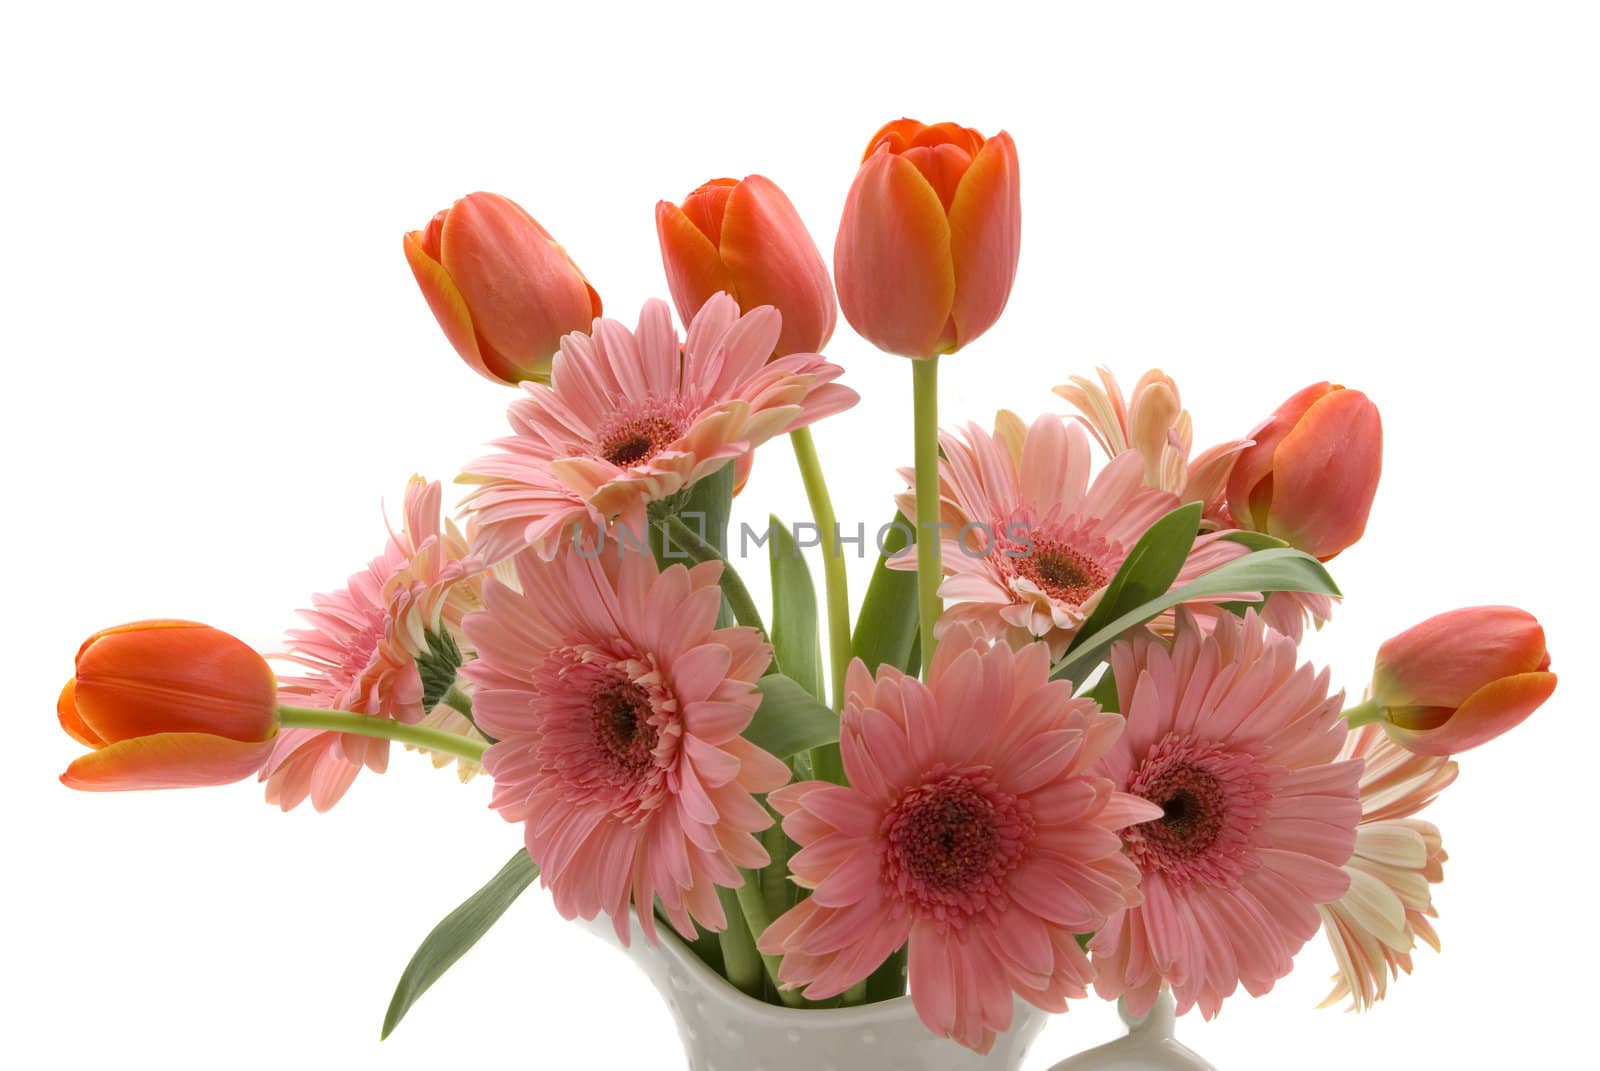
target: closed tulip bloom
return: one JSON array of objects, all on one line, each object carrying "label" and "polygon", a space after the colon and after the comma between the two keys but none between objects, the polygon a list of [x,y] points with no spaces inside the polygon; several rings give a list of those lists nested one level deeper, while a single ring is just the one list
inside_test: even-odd
[{"label": "closed tulip bloom", "polygon": [[1370,701],[1392,739],[1413,752],[1429,755],[1457,754],[1487,741],[1516,726],[1550,697],[1556,685],[1542,627],[1531,614],[1511,606],[1486,606],[1461,609],[1438,615],[1384,642],[1377,654]]},{"label": "closed tulip bloom", "polygon": [[1378,409],[1363,393],[1325,382],[1303,389],[1280,406],[1272,416],[1250,434],[1255,443],[1238,456],[1227,486],[1229,511],[1240,528],[1265,532],[1325,561],[1357,542],[1364,532],[1382,470],[1382,427]]},{"label": "closed tulip bloom", "polygon": [[275,676],[259,654],[231,635],[187,621],[159,620],[133,623],[98,632],[84,643],[77,654],[75,675],[60,694],[57,713],[64,731],[92,751],[72,762],[60,780],[69,787],[94,791],[188,787],[229,783],[255,774],[270,753],[278,726]]},{"label": "closed tulip bloom", "polygon": [[552,359],[563,335],[575,331],[587,332],[602,309],[599,296],[560,245],[525,210],[504,196],[481,192],[468,195],[434,216],[425,229],[404,235],[405,256],[428,303],[450,343],[470,366],[489,379],[512,385],[525,380],[548,381]]},{"label": "closed tulip bloom", "polygon": [[708,299],[720,291],[732,295],[744,313],[763,305],[775,306],[782,316],[782,330],[773,356],[820,351],[833,334],[837,312],[833,287],[822,257],[791,202],[774,182],[758,174],[739,181],[729,178],[712,179],[689,194],[679,206],[663,200],[656,207],[656,225],[669,288],[680,319],[687,325]]},{"label": "closed tulip bloom", "polygon": [[882,349],[917,359],[960,350],[994,324],[1007,303],[1017,268],[1020,244],[1019,169],[1014,141],[1004,131],[990,138],[952,123],[929,125],[903,118],[887,124],[872,138],[847,199],[834,251],[834,269],[841,309],[856,331]]}]

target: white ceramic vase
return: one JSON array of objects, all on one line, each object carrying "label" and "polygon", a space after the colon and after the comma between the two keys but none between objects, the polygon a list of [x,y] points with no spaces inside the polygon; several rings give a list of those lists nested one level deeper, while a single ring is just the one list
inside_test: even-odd
[{"label": "white ceramic vase", "polygon": [[[660,945],[652,948],[637,938],[625,952],[645,973],[670,1006],[686,1052],[689,1071],[1021,1071],[1023,1059],[1048,1016],[1032,1006],[1018,1000],[1013,1025],[984,1056],[930,1034],[919,1019],[908,997],[847,1009],[815,1011],[781,1008],[749,998],[708,968],[667,927],[660,927]],[[1173,1003],[1164,991],[1155,1009],[1141,1021],[1129,1021],[1128,1036],[1052,1065],[1049,1071],[1212,1071],[1209,1065],[1173,1039]],[[604,915],[590,930],[609,942],[618,945]]]}]

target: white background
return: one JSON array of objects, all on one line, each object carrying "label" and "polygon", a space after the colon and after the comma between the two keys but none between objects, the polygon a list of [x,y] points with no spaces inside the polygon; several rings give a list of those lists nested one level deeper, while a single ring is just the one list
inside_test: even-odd
[{"label": "white background", "polygon": [[[1379,641],[1430,613],[1478,602],[1517,602],[1545,620],[1561,685],[1553,701],[1513,735],[1464,757],[1462,778],[1432,812],[1452,857],[1437,897],[1445,946],[1367,1017],[1316,1010],[1332,963],[1319,937],[1267,999],[1231,999],[1216,1023],[1185,1020],[1180,1034],[1222,1068],[1572,1066],[1593,990],[1596,707],[1592,516],[1600,231],[1595,16],[1584,4],[1091,5],[905,4],[881,13],[862,4],[736,5],[354,8],[32,4],[4,15],[4,405],[7,739],[0,1017],[11,1067],[428,1068],[489,1061],[524,1068],[673,1068],[680,1057],[666,1010],[628,964],[529,894],[382,1046],[376,1032],[393,983],[421,935],[517,848],[519,832],[486,810],[487,783],[464,787],[403,754],[327,816],[269,810],[254,784],[191,793],[79,796],[54,780],[78,748],[56,729],[52,706],[79,640],[95,628],[147,615],[197,617],[271,649],[311,591],[336,587],[382,545],[381,501],[394,505],[413,470],[447,479],[498,433],[508,393],[461,366],[433,323],[402,259],[400,235],[473,188],[516,197],[565,243],[621,318],[664,289],[650,213],[711,176],[761,171],[785,186],[826,251],[864,140],[900,114],[1012,131],[1021,151],[1025,240],[1012,306],[993,331],[942,367],[945,421],[1064,409],[1048,387],[1107,362],[1129,383],[1154,364],[1178,376],[1202,445],[1241,434],[1301,385],[1328,377],[1369,391],[1385,415],[1388,463],[1367,539],[1334,564],[1350,600],[1308,652],[1358,692]],[[858,340],[843,323],[830,351],[864,402],[816,431],[842,517],[877,524],[909,458],[909,368]],[[793,458],[781,441],[762,451],[739,517],[804,514]],[[1030,1068],[1114,1033],[1110,1008],[1090,1000],[1047,1028]]]}]

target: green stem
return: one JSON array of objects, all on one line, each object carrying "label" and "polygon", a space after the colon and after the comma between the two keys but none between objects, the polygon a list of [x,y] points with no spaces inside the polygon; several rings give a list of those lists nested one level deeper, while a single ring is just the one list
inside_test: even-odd
[{"label": "green stem", "polygon": [[285,706],[280,706],[278,710],[280,725],[287,728],[308,728],[390,740],[408,744],[475,762],[481,762],[488,745],[445,731],[357,713]]},{"label": "green stem", "polygon": [[788,862],[791,852],[789,839],[783,831],[780,822],[776,822],[762,833],[762,843],[770,858],[770,864],[760,871],[759,875],[768,918],[777,918],[790,907],[790,891],[793,887],[788,880]]},{"label": "green stem", "polygon": [[754,940],[734,891],[719,886],[717,890],[728,923],[718,935],[725,969],[724,974],[728,981],[743,993],[761,999],[763,989],[762,963],[756,949]]},{"label": "green stem", "polygon": [[868,977],[866,998],[870,1002],[874,1002],[891,999],[905,995],[907,987],[907,956],[908,946],[902,945],[876,970]]},{"label": "green stem", "polygon": [[[770,924],[770,920],[758,873],[747,870],[740,870],[745,882],[735,891],[738,908],[742,910],[742,921],[748,927],[747,932],[751,938],[753,947]],[[761,962],[765,965],[767,973],[782,1002],[788,1007],[803,1007],[807,1003],[797,990],[786,990],[778,987],[780,957],[759,952]],[[730,912],[730,925],[734,914]],[[727,891],[719,888],[719,894]]]},{"label": "green stem", "polygon": [[452,685],[442,698],[442,702],[475,723],[473,716],[473,705],[471,697],[457,687]]},{"label": "green stem", "polygon": [[824,570],[834,710],[842,709],[846,674],[851,656],[851,627],[846,564],[836,517],[810,428],[802,428],[791,433],[790,437],[815,522],[821,533],[824,545]]},{"label": "green stem", "polygon": [[940,505],[938,459],[938,430],[937,355],[912,361],[913,377],[915,494],[917,518],[917,564],[920,641],[925,678],[934,654],[934,627],[942,611],[938,590],[941,580],[940,555]]},{"label": "green stem", "polygon": [[719,581],[723,594],[738,624],[758,628],[764,635],[766,630],[758,609],[738,573],[711,544],[705,541],[677,516],[673,515],[668,520],[668,531],[673,542],[695,562],[722,561],[724,567]]},{"label": "green stem", "polygon": [[1344,711],[1343,715],[1347,722],[1348,727],[1353,728],[1382,720],[1383,714],[1383,708],[1374,700],[1368,699],[1363,702]]}]

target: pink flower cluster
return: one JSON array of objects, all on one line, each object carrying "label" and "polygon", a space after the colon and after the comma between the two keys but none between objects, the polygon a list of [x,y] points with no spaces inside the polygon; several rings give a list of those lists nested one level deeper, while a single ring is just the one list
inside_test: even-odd
[{"label": "pink flower cluster", "polygon": [[[727,977],[750,995],[800,1005],[904,990],[930,1031],[983,1053],[1012,1025],[1016,998],[1055,1013],[1092,991],[1143,1015],[1169,990],[1179,1011],[1214,1016],[1231,996],[1269,992],[1320,929],[1338,968],[1330,1000],[1368,1008],[1412,962],[1417,940],[1438,947],[1431,887],[1443,878],[1442,835],[1417,814],[1457,777],[1454,755],[1501,735],[1548,700],[1556,684],[1540,623],[1510,606],[1461,609],[1410,628],[1379,647],[1368,694],[1354,704],[1299,649],[1306,628],[1330,621],[1338,592],[1323,566],[1364,536],[1382,468],[1382,421],[1368,396],[1324,381],[1296,393],[1249,433],[1194,453],[1194,424],[1171,377],[1151,370],[1127,396],[1108,371],[1056,388],[1076,410],[938,431],[934,368],[992,327],[1008,302],[1020,246],[1019,162],[1011,136],[900,119],[872,137],[848,196],[833,257],[838,293],[794,206],[769,178],[713,179],[655,216],[681,334],[665,301],[646,302],[634,327],[602,316],[599,295],[547,231],[507,198],[473,193],[404,239],[407,259],[448,340],[475,371],[515,389],[508,434],[466,469],[462,527],[442,516],[441,485],[414,478],[383,551],[336,593],[314,596],[283,657],[296,669],[277,678],[238,640],[188,622],[148,622],[95,634],[57,705],[62,728],[92,753],[68,769],[68,784],[89,789],[216,784],[258,772],[274,805],[331,808],[363,769],[384,772],[395,739],[493,778],[491,807],[513,824],[564,918],[608,916],[620,940],[723,932]],[[896,503],[919,536],[908,554],[888,560],[853,628],[834,514],[809,428],[859,400],[825,356],[840,311],[862,337],[914,363],[915,457]],[[790,435],[824,544],[828,629],[786,573],[769,632],[734,563],[679,516],[698,495],[728,510],[762,444]],[[832,705],[813,645],[783,639],[830,636]]]}]

